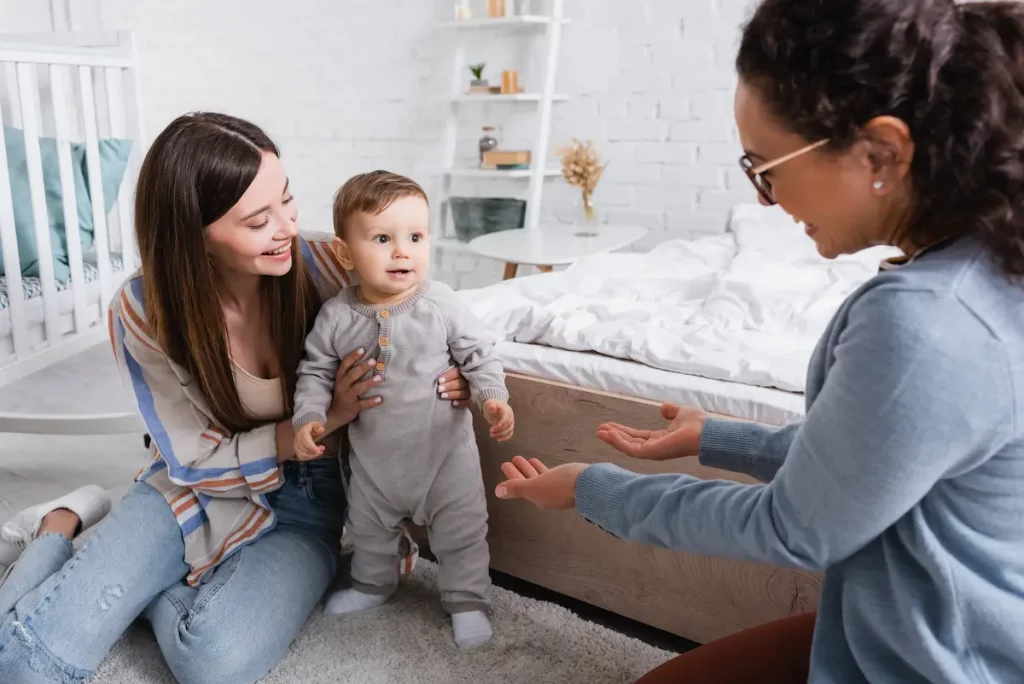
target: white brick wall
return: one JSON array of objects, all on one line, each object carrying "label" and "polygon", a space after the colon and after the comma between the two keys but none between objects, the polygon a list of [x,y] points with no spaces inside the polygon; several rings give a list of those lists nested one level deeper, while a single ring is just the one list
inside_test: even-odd
[{"label": "white brick wall", "polygon": [[[181,111],[215,108],[249,118],[264,126],[282,147],[284,161],[298,195],[305,229],[329,230],[332,192],[351,174],[380,166],[413,175],[430,187],[439,158],[444,107],[429,100],[445,91],[450,68],[446,33],[431,30],[434,19],[451,17],[453,0],[175,0],[96,0],[101,25],[137,32],[143,71],[143,104],[150,136]],[[553,145],[574,136],[593,139],[611,163],[595,198],[603,221],[639,223],[652,232],[638,247],[645,248],[670,237],[722,230],[731,205],[754,199],[750,186],[735,165],[740,152],[732,120],[733,62],[740,27],[753,0],[565,0],[571,23],[565,30],[556,89],[573,98],[555,106]],[[463,107],[459,158],[472,161],[481,125],[497,124],[503,146],[529,145],[533,130],[533,105],[476,105]],[[496,80],[501,68],[516,68],[526,89],[538,88],[542,38],[481,40],[469,53],[471,60],[487,61],[486,75]],[[460,288],[496,282],[501,265],[449,253],[436,263],[438,276]],[[542,216],[546,221],[571,218],[576,195],[560,180],[547,182]],[[525,195],[526,182],[460,182],[455,192]],[[474,13],[484,15],[486,2],[474,0]],[[0,0],[5,10],[24,4]]]}]

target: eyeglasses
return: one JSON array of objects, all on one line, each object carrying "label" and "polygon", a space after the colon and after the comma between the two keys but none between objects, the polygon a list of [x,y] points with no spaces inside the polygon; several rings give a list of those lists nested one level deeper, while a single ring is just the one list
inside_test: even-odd
[{"label": "eyeglasses", "polygon": [[764,175],[764,173],[790,160],[828,143],[829,139],[824,139],[806,146],[783,156],[759,165],[755,166],[749,156],[745,154],[739,160],[739,164],[762,198],[770,205],[775,205],[774,191],[770,182]]}]

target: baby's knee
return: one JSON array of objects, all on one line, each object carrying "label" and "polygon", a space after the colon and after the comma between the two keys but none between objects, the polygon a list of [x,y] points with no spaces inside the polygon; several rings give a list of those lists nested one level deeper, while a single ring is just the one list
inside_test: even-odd
[{"label": "baby's knee", "polygon": [[485,516],[475,521],[467,520],[463,524],[438,526],[429,530],[430,536],[430,548],[436,552],[453,552],[475,548],[486,544],[487,528]]}]

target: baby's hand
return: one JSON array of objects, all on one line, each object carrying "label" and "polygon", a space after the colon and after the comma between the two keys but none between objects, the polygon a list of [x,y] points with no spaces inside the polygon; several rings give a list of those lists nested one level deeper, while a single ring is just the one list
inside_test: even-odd
[{"label": "baby's hand", "polygon": [[294,444],[297,459],[304,461],[312,460],[323,454],[325,448],[323,446],[316,444],[316,439],[323,435],[325,431],[323,424],[316,422],[310,422],[297,429]]},{"label": "baby's hand", "polygon": [[495,399],[487,399],[483,405],[483,412],[487,422],[491,425],[490,436],[499,442],[506,442],[513,436],[514,420],[513,410],[507,402]]}]

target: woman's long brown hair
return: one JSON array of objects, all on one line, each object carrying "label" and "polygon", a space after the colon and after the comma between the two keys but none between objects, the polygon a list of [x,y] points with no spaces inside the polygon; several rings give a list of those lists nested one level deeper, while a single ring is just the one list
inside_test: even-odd
[{"label": "woman's long brown hair", "polygon": [[[194,113],[177,118],[154,140],[141,167],[135,202],[135,230],[141,257],[146,314],[158,342],[172,361],[187,369],[206,398],[219,426],[233,432],[250,430],[265,422],[251,419],[242,404],[235,385],[222,306],[204,240],[204,229],[232,209],[258,173],[264,151],[280,155],[277,147],[260,128],[241,119],[218,113]],[[304,339],[319,309],[320,297],[296,243],[292,270],[282,277],[263,277],[262,308],[282,372],[285,408],[290,411]]]}]

